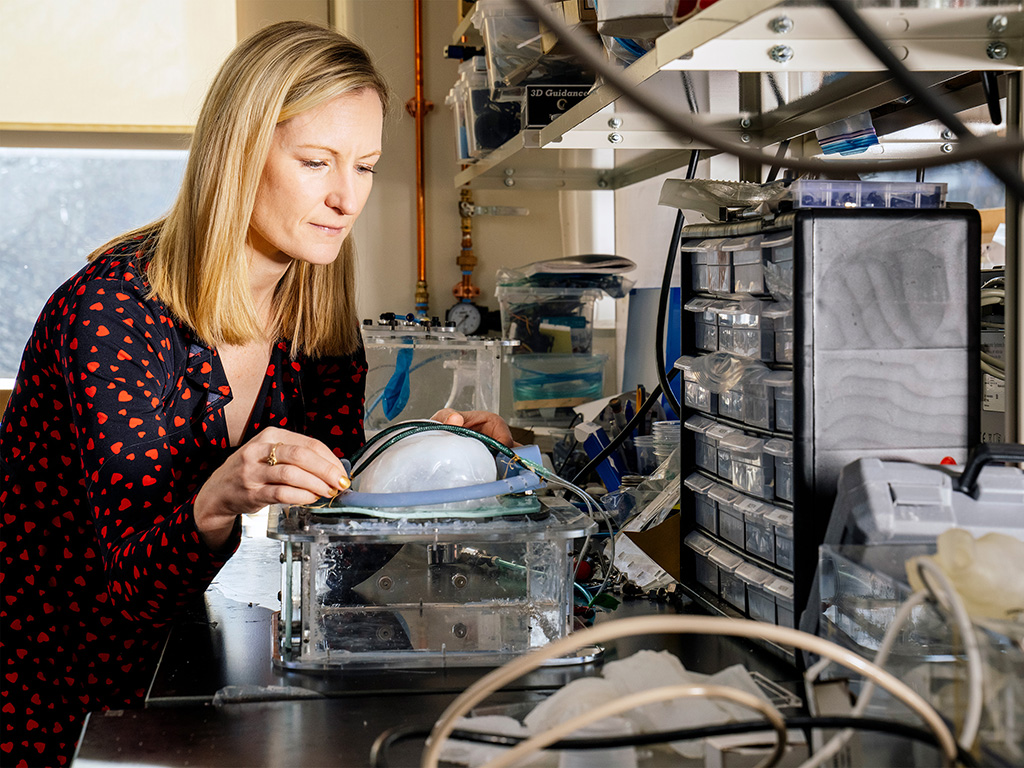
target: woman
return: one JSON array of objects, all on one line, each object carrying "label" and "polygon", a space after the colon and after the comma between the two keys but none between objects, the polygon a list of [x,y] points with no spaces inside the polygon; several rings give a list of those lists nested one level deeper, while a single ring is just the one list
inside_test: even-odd
[{"label": "woman", "polygon": [[[167,628],[190,599],[201,594],[240,542],[240,516],[272,503],[304,504],[349,487],[341,459],[362,445],[364,361],[354,307],[353,248],[348,235],[370,192],[388,100],[388,88],[363,49],[331,30],[290,21],[265,29],[239,45],[214,79],[198,121],[180,194],[167,217],[118,238],[90,255],[88,266],[59,288],[45,306],[27,346],[15,390],[0,427],[0,554],[3,571],[0,634],[3,660],[0,759],[6,765],[66,765],[73,753],[87,711],[140,704]],[[434,417],[472,427],[511,443],[506,425],[493,414],[443,411]]]}]

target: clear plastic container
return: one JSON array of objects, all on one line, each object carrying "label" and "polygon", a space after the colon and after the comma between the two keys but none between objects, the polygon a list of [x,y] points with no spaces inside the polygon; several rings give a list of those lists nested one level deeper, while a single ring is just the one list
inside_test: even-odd
[{"label": "clear plastic container", "polygon": [[776,508],[767,514],[766,518],[772,523],[775,536],[775,564],[792,572],[794,559],[793,540],[793,512]]},{"label": "clear plastic container", "polygon": [[693,491],[695,504],[695,521],[697,525],[713,534],[717,534],[717,505],[714,499],[710,498],[708,493],[717,483],[698,473],[693,473],[683,481],[685,486]]},{"label": "clear plastic container", "polygon": [[795,628],[794,593],[794,585],[790,581],[777,577],[765,584],[765,591],[774,598],[776,609],[776,624],[783,627]]},{"label": "clear plastic container", "polygon": [[793,433],[794,407],[794,398],[793,375],[792,371],[773,371],[765,377],[764,382],[774,392],[775,420],[774,430]]},{"label": "clear plastic container", "polygon": [[[744,583],[746,596],[746,612],[754,618],[765,620],[762,616],[754,616],[754,606],[757,605],[763,616],[763,603],[764,585],[774,577],[771,573],[749,562],[745,562],[736,568],[736,576]],[[770,620],[774,622],[774,611]]]},{"label": "clear plastic container", "polygon": [[744,562],[741,557],[718,545],[708,555],[710,562],[717,566],[719,575],[719,596],[728,603],[742,612],[746,612],[745,597],[745,584],[735,572]]},{"label": "clear plastic container", "polygon": [[715,473],[726,482],[731,482],[731,471],[732,455],[731,448],[722,442],[734,436],[742,434],[739,429],[723,424],[717,424],[707,430],[708,438],[713,441],[717,449],[717,466]]},{"label": "clear plastic container", "polygon": [[477,159],[482,158],[505,143],[520,132],[522,124],[521,107],[520,103],[501,103],[492,98],[483,57],[477,56],[459,64],[460,77],[456,89],[456,94],[463,106],[466,149],[470,157]]},{"label": "clear plastic container", "polygon": [[657,469],[658,463],[655,451],[655,440],[653,436],[637,436],[633,438],[633,442],[637,458],[637,473],[641,475],[649,475]]},{"label": "clear plastic container", "polygon": [[713,352],[718,350],[718,337],[717,314],[714,310],[715,300],[704,297],[695,297],[687,302],[684,306],[685,310],[694,314],[695,332],[695,348],[705,351]]},{"label": "clear plastic container", "polygon": [[621,38],[654,39],[674,25],[673,19],[677,6],[677,0],[600,0],[596,5],[598,32],[603,35]]},{"label": "clear plastic container", "polygon": [[571,418],[575,415],[572,407],[601,397],[606,356],[581,354],[524,354],[510,356],[513,407],[517,418],[543,422]]},{"label": "clear plastic container", "polygon": [[700,383],[693,369],[694,357],[685,356],[678,359],[675,365],[681,369],[683,374],[683,388],[684,404],[691,409],[710,414],[717,414],[718,404],[718,395]]},{"label": "clear plastic container", "polygon": [[695,576],[697,583],[708,589],[715,595],[719,595],[719,574],[717,565],[710,561],[709,555],[716,547],[712,541],[698,532],[694,530],[684,538],[685,545],[695,552]]},{"label": "clear plastic container", "polygon": [[773,362],[775,358],[774,324],[772,319],[764,316],[763,311],[769,303],[755,300],[746,300],[741,302],[728,302],[716,308],[718,315],[718,347],[720,351],[767,362]]},{"label": "clear plastic container", "polygon": [[731,254],[733,279],[733,293],[763,293],[765,289],[763,264],[762,259],[762,235],[730,238],[721,246],[723,251]]},{"label": "clear plastic container", "polygon": [[845,208],[942,208],[945,203],[947,188],[945,183],[889,182],[873,181],[844,181],[799,179],[790,188],[794,207],[803,208],[838,207]]},{"label": "clear plastic container", "polygon": [[733,487],[738,490],[766,500],[772,500],[774,496],[774,461],[764,453],[765,439],[737,432],[720,441],[719,452],[720,458],[724,448],[730,452],[730,472],[729,479]]},{"label": "clear plastic container", "polygon": [[522,85],[543,56],[540,25],[538,19],[513,0],[478,0],[472,20],[482,35],[486,54],[486,64],[489,87],[496,101],[521,101],[525,94]]},{"label": "clear plastic container", "polygon": [[682,253],[691,255],[691,284],[694,290],[713,293],[726,294],[731,293],[732,277],[730,255],[720,249],[726,239],[720,238],[684,242],[680,248]]},{"label": "clear plastic container", "polygon": [[717,473],[717,449],[718,441],[711,438],[707,435],[708,430],[719,425],[714,420],[698,415],[693,415],[684,422],[683,426],[693,433],[695,444],[695,463],[701,468],[713,473]]},{"label": "clear plastic container", "polygon": [[793,461],[793,441],[784,439],[774,438],[767,441],[764,446],[764,452],[774,458],[775,486],[775,496],[780,499],[793,502],[794,490]]},{"label": "clear plastic container", "polygon": [[503,339],[520,341],[516,354],[554,353],[559,354],[589,354],[592,350],[594,303],[605,294],[595,288],[541,287],[526,285],[498,285],[495,294],[499,301]]},{"label": "clear plastic container", "polygon": [[794,337],[795,325],[792,306],[789,302],[775,302],[764,307],[762,314],[764,318],[769,319],[774,330],[774,361],[780,363],[794,363]]},{"label": "clear plastic container", "polygon": [[746,551],[773,563],[775,559],[775,548],[774,529],[772,523],[766,518],[766,514],[772,509],[770,506],[752,499],[747,499],[745,503],[740,505],[744,521],[744,547]]},{"label": "clear plastic container", "polygon": [[743,513],[739,506],[744,497],[735,490],[723,485],[717,484],[708,490],[708,497],[717,504],[718,522],[717,534],[723,539],[741,548],[744,546],[744,520]]},{"label": "clear plastic container", "polygon": [[742,383],[738,383],[735,387],[721,392],[718,397],[718,415],[738,421],[744,421],[745,413],[745,391]]},{"label": "clear plastic container", "polygon": [[747,583],[747,594],[748,614],[751,618],[773,624],[777,622],[775,595],[767,589],[767,584],[771,582],[775,577],[765,572],[769,577],[765,583],[759,585]]},{"label": "clear plastic container", "polygon": [[745,374],[742,381],[743,396],[743,408],[742,421],[751,426],[767,430],[773,428],[775,403],[774,402],[774,391],[765,383],[765,379],[772,372],[762,368],[754,368]]},{"label": "clear plastic container", "polygon": [[766,257],[764,264],[766,290],[777,300],[791,300],[793,296],[793,271],[794,257],[793,234],[791,229],[782,232],[766,234],[762,242]]}]

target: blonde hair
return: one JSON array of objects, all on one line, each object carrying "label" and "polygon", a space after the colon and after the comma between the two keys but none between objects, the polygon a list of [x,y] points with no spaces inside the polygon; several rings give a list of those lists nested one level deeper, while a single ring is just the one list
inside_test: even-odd
[{"label": "blonde hair", "polygon": [[291,338],[293,355],[316,356],[350,354],[361,344],[354,297],[354,244],[346,238],[334,263],[320,266],[293,260],[274,293],[273,322],[269,329],[260,321],[250,289],[246,239],[259,183],[277,125],[340,95],[368,89],[378,94],[386,114],[389,97],[387,85],[362,47],[333,30],[300,21],[288,21],[266,27],[239,44],[223,64],[207,94],[194,132],[182,186],[168,216],[120,237],[89,255],[90,261],[129,237],[155,238],[147,270],[151,293],[165,303],[174,316],[211,344],[242,344],[267,335]]}]

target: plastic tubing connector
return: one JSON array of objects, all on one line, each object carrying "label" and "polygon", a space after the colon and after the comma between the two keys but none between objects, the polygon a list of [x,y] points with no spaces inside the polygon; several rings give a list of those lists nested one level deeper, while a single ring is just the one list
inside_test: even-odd
[{"label": "plastic tubing connector", "polygon": [[542,479],[532,472],[525,471],[515,475],[487,483],[443,489],[392,493],[365,493],[352,491],[341,494],[334,499],[332,506],[338,507],[382,508],[424,506],[456,502],[529,491],[541,488],[544,484]]}]

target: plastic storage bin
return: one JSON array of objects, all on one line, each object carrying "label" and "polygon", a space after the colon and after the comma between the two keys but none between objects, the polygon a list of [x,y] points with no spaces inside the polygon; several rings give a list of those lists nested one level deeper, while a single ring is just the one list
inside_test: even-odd
[{"label": "plastic storage bin", "polygon": [[942,183],[848,181],[813,180],[800,179],[794,182],[790,188],[794,207],[891,208],[941,208],[945,203],[947,185]]},{"label": "plastic storage bin", "polygon": [[732,280],[731,255],[720,248],[727,240],[722,238],[684,242],[680,247],[681,252],[691,256],[691,283],[693,290],[721,294],[732,294]]},{"label": "plastic storage bin", "polygon": [[774,332],[774,361],[780,363],[794,363],[794,333],[795,327],[792,306],[789,302],[776,302],[765,307],[762,312],[762,317],[770,321]]},{"label": "plastic storage bin", "polygon": [[596,3],[598,33],[603,35],[622,38],[652,39],[663,33],[674,25],[673,19],[677,6],[677,0],[601,0]]},{"label": "plastic storage bin", "polygon": [[793,513],[777,508],[767,514],[766,518],[772,523],[775,536],[775,563],[779,566],[791,571],[793,567]]},{"label": "plastic storage bin", "polygon": [[744,546],[744,519],[740,504],[744,498],[741,494],[726,486],[716,483],[708,492],[709,498],[717,504],[718,522],[717,532],[721,538],[741,548]]},{"label": "plastic storage bin", "polygon": [[774,461],[764,453],[765,440],[738,431],[720,440],[719,449],[720,458],[726,450],[729,454],[729,482],[738,490],[766,500],[772,500],[774,496]]},{"label": "plastic storage bin", "polygon": [[710,498],[708,492],[717,484],[710,479],[698,473],[693,473],[684,480],[685,486],[694,492],[695,508],[695,523],[713,534],[717,534],[717,506],[715,500]]},{"label": "plastic storage bin", "polygon": [[[764,613],[763,604],[764,585],[775,577],[767,571],[749,562],[745,562],[736,568],[736,575],[744,584],[746,598],[745,611],[754,618],[766,620],[760,616],[754,616],[754,606],[758,605],[758,610]],[[770,620],[774,622],[774,611]]]},{"label": "plastic storage bin", "polygon": [[794,400],[793,375],[792,371],[772,371],[764,379],[764,384],[772,390],[775,410],[774,429],[781,432],[793,432]]},{"label": "plastic storage bin", "polygon": [[766,593],[774,597],[776,609],[776,625],[795,628],[794,593],[794,585],[790,581],[777,577],[765,584]]},{"label": "plastic storage bin", "polygon": [[717,473],[717,448],[718,442],[707,434],[708,430],[719,425],[715,421],[700,415],[693,415],[686,420],[683,425],[686,429],[692,432],[695,446],[695,463],[701,468],[713,473]]},{"label": "plastic storage bin", "polygon": [[745,300],[738,302],[728,302],[716,308],[718,315],[718,350],[724,352],[767,362],[775,362],[775,343],[773,319],[762,314],[768,303],[757,300]]},{"label": "plastic storage bin", "polygon": [[793,441],[784,439],[774,438],[767,441],[764,446],[765,453],[774,458],[775,486],[775,496],[780,499],[793,502],[794,490],[793,459]]},{"label": "plastic storage bin", "polygon": [[793,296],[793,274],[794,250],[792,229],[777,233],[765,234],[762,243],[766,258],[764,263],[765,279],[765,289],[777,300],[791,300]]},{"label": "plastic storage bin", "polygon": [[738,429],[724,424],[717,424],[707,429],[707,437],[717,446],[717,463],[716,474],[726,482],[731,482],[731,470],[732,452],[728,445],[722,442],[730,439],[734,436],[743,434]]},{"label": "plastic storage bin", "polygon": [[773,508],[769,505],[748,498],[740,507],[743,515],[744,525],[744,547],[746,551],[773,563],[775,559],[775,547],[774,528],[772,523],[766,516]]},{"label": "plastic storage bin", "polygon": [[544,354],[527,354],[510,356],[513,407],[517,418],[547,422],[575,416],[572,407],[598,398],[602,395],[604,370],[606,361],[606,355]]},{"label": "plastic storage bin", "polygon": [[719,575],[719,596],[728,603],[742,612],[746,612],[745,597],[745,584],[735,572],[744,563],[744,559],[721,546],[717,546],[707,555],[710,562],[717,566]]},{"label": "plastic storage bin", "polygon": [[695,348],[705,351],[713,352],[718,350],[718,329],[717,314],[714,309],[717,301],[704,297],[695,297],[687,302],[684,306],[685,310],[694,314],[695,336]]},{"label": "plastic storage bin", "polygon": [[594,302],[604,295],[602,291],[592,288],[552,287],[539,287],[527,285],[498,285],[496,291],[501,313],[503,339],[520,341],[519,354],[555,353],[560,354],[588,354],[592,349]]},{"label": "plastic storage bin", "polygon": [[742,378],[743,402],[743,408],[742,421],[750,426],[768,430],[773,428],[775,404],[774,399],[774,390],[767,385],[765,380],[772,373],[764,368],[759,367],[750,369]]},{"label": "plastic storage bin", "polygon": [[517,103],[499,103],[492,99],[487,77],[484,57],[476,56],[459,64],[459,78],[452,91],[453,110],[456,116],[457,140],[457,150],[461,158],[463,152],[472,160],[480,159],[509,140],[521,130],[521,105]]},{"label": "plastic storage bin", "polygon": [[683,395],[685,405],[691,409],[710,414],[716,414],[718,407],[718,395],[699,382],[693,369],[694,357],[685,356],[677,360],[675,365],[682,370],[683,378]]},{"label": "plastic storage bin", "polygon": [[695,575],[696,581],[716,595],[719,595],[719,574],[717,565],[710,561],[709,554],[717,547],[712,541],[698,532],[692,531],[684,539],[685,545],[695,552]]},{"label": "plastic storage bin", "polygon": [[722,251],[731,254],[733,281],[733,292],[757,294],[763,293],[765,289],[761,247],[762,235],[754,235],[745,237],[731,238],[722,245]]},{"label": "plastic storage bin", "polygon": [[[748,614],[751,618],[773,624],[777,622],[775,594],[766,588],[769,583],[778,578],[763,569],[756,569],[761,572],[755,578],[759,578],[761,573],[765,577],[763,582],[758,582],[753,579],[747,582],[747,598]],[[741,574],[741,578],[747,579]]]}]

